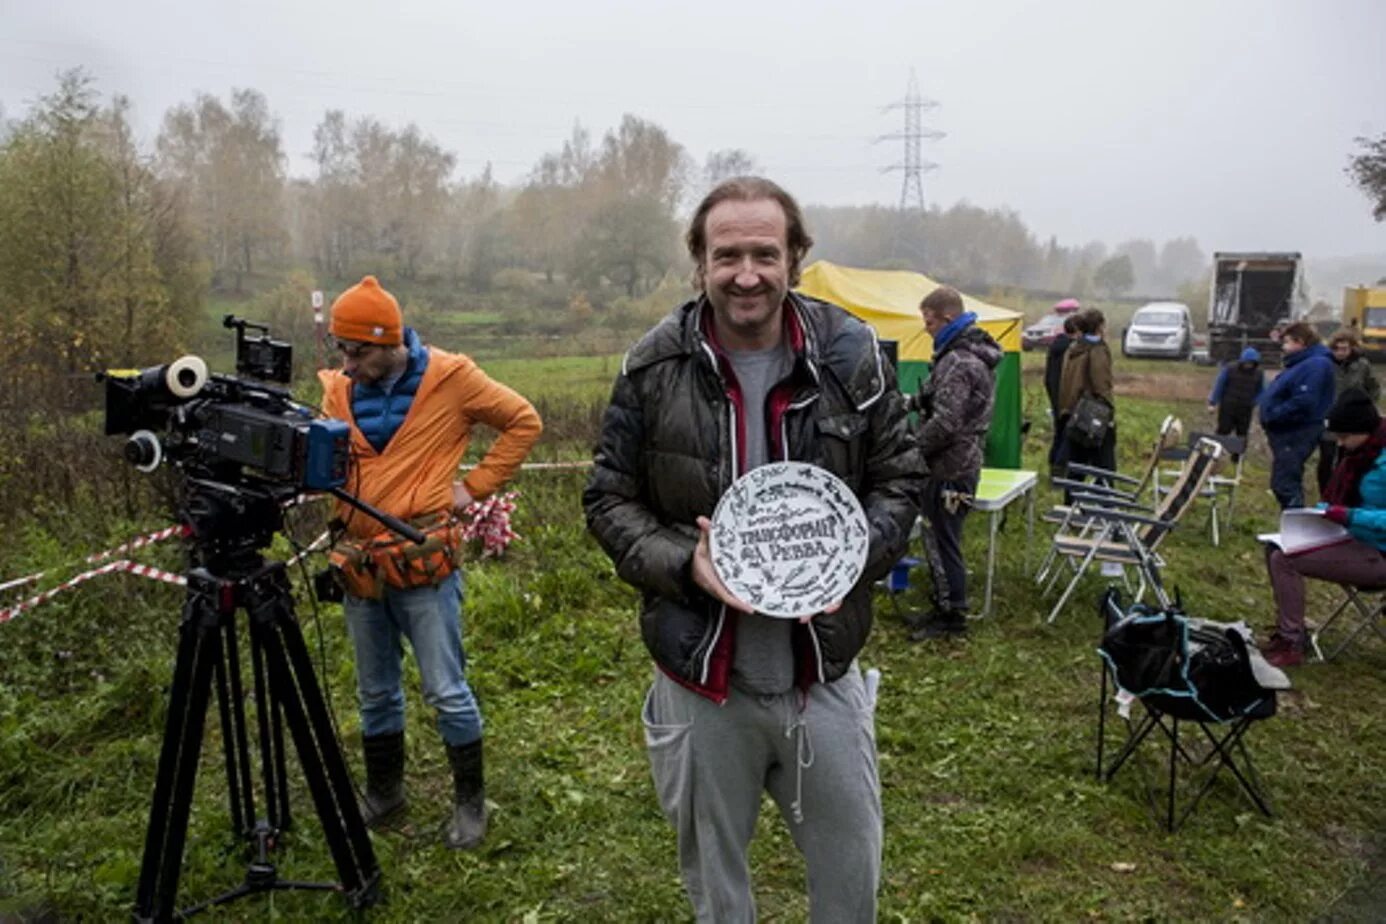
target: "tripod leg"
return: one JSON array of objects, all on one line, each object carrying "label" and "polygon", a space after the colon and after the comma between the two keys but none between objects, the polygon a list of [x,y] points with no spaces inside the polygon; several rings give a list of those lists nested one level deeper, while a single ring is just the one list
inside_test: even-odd
[{"label": "tripod leg", "polygon": [[222,627],[224,656],[216,661],[216,685],[223,736],[223,741],[233,828],[240,837],[248,837],[252,834],[256,820],[249,751],[244,712],[244,700],[235,623],[232,619],[226,619]]},{"label": "tripod leg", "polygon": [[163,741],[137,891],[136,916],[143,920],[171,921],[177,912],[175,900],[197,767],[203,738],[207,706],[215,667],[221,660],[221,638],[218,630],[223,618],[216,605],[214,589],[209,594],[206,574],[189,574],[189,589],[184,610]]},{"label": "tripod leg", "polygon": [[261,634],[250,631],[253,679],[256,701],[261,706],[257,710],[257,726],[262,759],[261,765],[269,824],[276,830],[286,830],[291,823],[288,801],[287,780],[284,763],[283,740],[279,706],[268,675]]},{"label": "tripod leg", "polygon": [[272,699],[282,708],[343,888],[355,905],[364,905],[371,901],[380,870],[361,815],[349,774],[312,669],[311,661],[292,608],[292,597],[282,563],[270,563],[249,584],[252,596],[248,603],[252,636],[258,638],[266,660]]}]

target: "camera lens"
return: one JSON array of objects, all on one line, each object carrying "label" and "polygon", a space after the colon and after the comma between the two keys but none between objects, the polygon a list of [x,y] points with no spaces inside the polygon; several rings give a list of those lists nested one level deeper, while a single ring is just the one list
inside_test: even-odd
[{"label": "camera lens", "polygon": [[131,435],[125,444],[123,450],[125,458],[140,471],[149,472],[154,470],[159,464],[162,459],[162,448],[156,436],[148,430],[141,430]]},{"label": "camera lens", "polygon": [[185,400],[195,396],[208,381],[208,371],[205,361],[198,356],[187,355],[163,367],[164,385],[173,397]]}]

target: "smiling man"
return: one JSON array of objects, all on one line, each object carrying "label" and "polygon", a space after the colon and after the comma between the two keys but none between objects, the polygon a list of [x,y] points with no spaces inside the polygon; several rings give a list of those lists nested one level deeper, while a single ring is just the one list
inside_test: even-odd
[{"label": "smiling man", "polygon": [[[811,242],[795,199],[767,179],[743,177],[721,183],[698,205],[686,237],[700,296],[676,309],[627,353],[606,412],[584,501],[589,525],[622,577],[644,593],[640,630],[657,667],[642,715],[654,781],[662,808],[677,833],[682,878],[699,921],[736,922],[755,920],[746,852],[766,790],[776,803],[806,861],[811,918],[823,922],[874,922],[882,830],[871,701],[855,659],[871,628],[871,585],[898,560],[917,511],[916,488],[920,464],[909,437],[902,397],[871,329],[839,308],[791,292]],[[765,617],[729,592],[716,575],[709,556],[709,519],[723,493],[740,474],[778,459],[811,462],[836,474],[859,496],[871,529],[865,573],[839,606],[796,620]]]}]

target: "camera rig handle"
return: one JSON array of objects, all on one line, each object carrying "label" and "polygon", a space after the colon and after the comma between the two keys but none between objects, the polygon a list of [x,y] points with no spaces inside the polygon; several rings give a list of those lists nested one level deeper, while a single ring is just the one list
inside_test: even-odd
[{"label": "camera rig handle", "polygon": [[364,502],[338,487],[332,487],[327,489],[333,496],[379,521],[392,531],[408,539],[416,544],[423,544],[427,538],[424,533],[407,523]]}]

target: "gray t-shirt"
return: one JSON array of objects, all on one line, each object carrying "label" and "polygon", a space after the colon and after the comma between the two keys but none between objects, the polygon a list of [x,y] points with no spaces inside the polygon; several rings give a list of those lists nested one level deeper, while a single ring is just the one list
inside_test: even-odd
[{"label": "gray t-shirt", "polygon": [[[758,695],[783,694],[793,687],[794,668],[791,638],[793,621],[757,614],[739,615],[731,677],[732,686],[743,692]],[[766,430],[766,400],[773,387],[789,375],[793,368],[794,358],[786,343],[768,349],[752,351],[728,351],[727,356],[741,389],[744,412],[743,428],[746,472],[770,461],[770,440]]]}]

